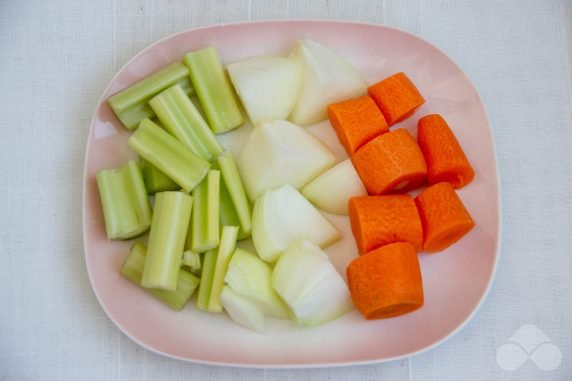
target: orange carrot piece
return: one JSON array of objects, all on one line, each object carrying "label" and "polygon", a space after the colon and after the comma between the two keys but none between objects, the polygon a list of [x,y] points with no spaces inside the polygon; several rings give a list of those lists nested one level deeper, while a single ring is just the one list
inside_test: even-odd
[{"label": "orange carrot piece", "polygon": [[404,192],[418,187],[425,181],[427,169],[424,157],[419,147],[409,132],[404,129],[398,129],[377,137],[365,145],[351,157],[357,172],[369,194],[374,195],[385,194],[395,192]]},{"label": "orange carrot piece", "polygon": [[424,235],[424,251],[429,252],[437,252],[445,249],[460,239],[476,225],[461,200],[450,183],[446,182],[442,182],[431,186],[423,190],[415,199],[423,227]]},{"label": "orange carrot piece", "polygon": [[423,234],[421,221],[413,198],[408,195],[390,195],[388,196],[370,196],[352,197],[349,201],[349,214],[352,231],[357,244],[359,253],[364,254],[381,246],[396,242],[410,242],[417,251],[421,251],[423,242]]},{"label": "orange carrot piece", "polygon": [[350,156],[366,143],[377,136],[388,131],[389,127],[383,115],[374,102],[369,96],[365,96],[333,104],[328,106],[328,116],[341,144],[343,145]]},{"label": "orange carrot piece", "polygon": [[414,247],[408,243],[394,243],[379,248],[353,260],[347,268],[347,276],[350,293],[355,306],[367,320],[388,318],[404,314],[420,308],[424,303],[424,297],[422,279],[418,258]]},{"label": "orange carrot piece", "polygon": [[464,187],[473,180],[475,173],[463,150],[452,131],[441,115],[436,114],[432,114],[423,117],[418,122],[418,143],[424,155],[426,162],[428,171],[427,175],[429,184],[434,184],[445,181],[450,183],[456,189]]},{"label": "orange carrot piece", "polygon": [[425,101],[419,91],[405,73],[399,72],[369,87],[368,92],[382,112],[386,120],[390,126],[407,118],[413,114],[417,108],[421,106]]}]

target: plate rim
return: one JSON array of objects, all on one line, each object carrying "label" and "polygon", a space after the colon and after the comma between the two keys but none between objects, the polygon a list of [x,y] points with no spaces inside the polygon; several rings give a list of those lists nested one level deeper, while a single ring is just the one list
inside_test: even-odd
[{"label": "plate rim", "polygon": [[[147,350],[165,357],[191,363],[216,366],[249,369],[307,369],[330,368],[378,364],[406,359],[413,357],[431,350],[442,344],[460,332],[474,317],[480,309],[487,298],[495,281],[501,249],[503,231],[502,226],[503,220],[501,198],[502,185],[499,173],[497,150],[495,138],[486,107],[479,92],[464,70],[444,51],[436,45],[418,35],[400,28],[379,23],[318,18],[308,19],[267,19],[213,24],[192,28],[169,34],[151,43],[140,50],[130,58],[119,68],[108,82],[96,104],[90,123],[84,156],[81,205],[82,237],[85,264],[91,288],[100,306],[109,320],[128,338]],[[142,342],[128,333],[125,328],[113,318],[102,301],[94,285],[91,268],[88,266],[86,217],[87,162],[92,133],[95,124],[98,111],[106,99],[107,93],[116,80],[120,73],[146,51],[172,38],[195,31],[222,28],[229,26],[242,26],[256,24],[290,24],[292,23],[315,24],[340,24],[362,26],[393,30],[402,33],[429,45],[447,58],[471,85],[482,108],[491,140],[494,164],[494,177],[496,178],[498,215],[497,239],[495,243],[495,256],[492,270],[486,288],[475,307],[460,324],[443,337],[429,345],[409,353],[385,358],[350,361],[272,364],[252,362],[248,363],[239,363],[224,361],[215,361],[177,356],[154,348]]]}]

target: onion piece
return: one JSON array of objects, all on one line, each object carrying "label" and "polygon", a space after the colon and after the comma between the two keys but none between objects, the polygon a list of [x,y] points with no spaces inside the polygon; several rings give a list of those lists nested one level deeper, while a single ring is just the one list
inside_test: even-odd
[{"label": "onion piece", "polygon": [[224,308],[235,323],[244,327],[261,333],[265,331],[266,324],[264,315],[260,309],[253,303],[244,297],[233,291],[229,286],[225,286],[220,296],[221,302]]}]

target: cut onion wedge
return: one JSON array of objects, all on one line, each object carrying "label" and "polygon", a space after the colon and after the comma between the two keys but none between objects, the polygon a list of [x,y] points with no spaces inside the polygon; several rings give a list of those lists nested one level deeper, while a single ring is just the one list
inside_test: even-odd
[{"label": "cut onion wedge", "polygon": [[244,297],[233,291],[229,286],[225,286],[220,296],[221,302],[224,308],[235,323],[248,329],[262,333],[265,329],[266,324],[263,312],[253,303]]}]

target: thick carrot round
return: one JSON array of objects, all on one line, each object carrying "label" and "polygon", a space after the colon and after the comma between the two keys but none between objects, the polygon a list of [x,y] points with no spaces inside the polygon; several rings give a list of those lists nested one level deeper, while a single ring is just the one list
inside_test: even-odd
[{"label": "thick carrot round", "polygon": [[369,194],[374,195],[408,191],[419,186],[425,181],[427,169],[424,157],[419,147],[409,132],[403,128],[381,135],[366,144],[351,157],[357,172]]},{"label": "thick carrot round", "polygon": [[424,155],[427,166],[427,175],[429,184],[434,184],[445,181],[450,183],[456,189],[461,188],[471,182],[475,174],[473,169],[455,136],[444,119],[439,114],[433,114],[422,117],[418,122],[418,143]]},{"label": "thick carrot round", "polygon": [[351,262],[347,269],[348,284],[352,299],[356,307],[367,320],[388,318],[404,314],[420,308],[424,302],[424,297],[421,273],[417,255],[413,246],[408,243],[394,243],[379,248],[355,259]]},{"label": "thick carrot round", "polygon": [[374,102],[369,96],[365,96],[333,104],[328,106],[328,116],[341,144],[343,145],[350,156],[366,143],[377,136],[388,131],[389,127],[383,115]]},{"label": "thick carrot round", "polygon": [[407,118],[413,114],[417,108],[421,106],[425,101],[413,83],[403,72],[399,72],[369,87],[368,92],[382,112],[386,120],[390,126]]},{"label": "thick carrot round", "polygon": [[475,224],[461,200],[449,182],[443,182],[431,186],[423,190],[415,199],[423,227],[424,237],[424,251],[429,252],[437,252],[445,249],[460,239],[473,228]]},{"label": "thick carrot round", "polygon": [[410,242],[417,251],[421,251],[423,240],[422,224],[413,198],[408,195],[390,195],[388,196],[370,196],[352,197],[349,202],[349,214],[352,231],[357,244],[359,253],[364,254],[381,246],[396,242]]}]

